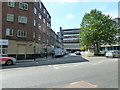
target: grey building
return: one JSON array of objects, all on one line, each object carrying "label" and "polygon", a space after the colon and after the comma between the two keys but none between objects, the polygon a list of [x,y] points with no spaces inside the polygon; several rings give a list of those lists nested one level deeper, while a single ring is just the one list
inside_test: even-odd
[{"label": "grey building", "polygon": [[[113,45],[101,45],[101,54],[105,54],[106,51],[115,50],[120,50],[120,42],[117,43]],[[113,21],[118,24],[119,28],[118,26],[118,33],[116,35],[116,39],[120,41],[120,18],[114,18]]]},{"label": "grey building", "polygon": [[65,49],[68,51],[72,51],[72,52],[80,50],[80,44],[79,40],[78,36],[79,38],[80,28],[68,29],[62,29],[60,26],[60,31],[59,36],[60,34],[60,39],[62,42],[64,46],[64,50]]}]

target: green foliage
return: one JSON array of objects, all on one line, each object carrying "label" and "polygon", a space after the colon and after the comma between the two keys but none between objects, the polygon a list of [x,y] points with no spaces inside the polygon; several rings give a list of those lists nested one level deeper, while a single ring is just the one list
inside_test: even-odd
[{"label": "green foliage", "polygon": [[86,50],[87,49],[86,46],[82,46],[81,45],[80,50]]},{"label": "green foliage", "polygon": [[107,16],[103,14],[102,13],[102,12],[95,9],[93,10],[91,10],[90,13],[86,13],[83,18],[81,25],[80,36],[80,44],[84,46],[84,45],[89,46],[93,46],[91,45],[95,46],[95,44],[100,44],[102,42],[104,44],[112,44],[117,42],[114,39],[115,36],[117,32],[117,28],[118,28],[117,24],[112,21],[110,16],[108,14]]}]

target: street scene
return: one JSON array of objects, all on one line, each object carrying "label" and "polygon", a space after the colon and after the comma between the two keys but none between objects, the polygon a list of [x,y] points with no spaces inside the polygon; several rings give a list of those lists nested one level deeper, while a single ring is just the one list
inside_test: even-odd
[{"label": "street scene", "polygon": [[5,66],[1,67],[3,68],[0,72],[2,72],[2,87],[5,88],[109,88],[117,88],[118,86],[118,59],[116,58],[95,57],[82,57],[73,53],[72,53],[62,57],[53,59],[49,59],[44,61],[39,61],[33,62],[35,61],[27,62],[20,62],[13,66]]},{"label": "street scene", "polygon": [[90,2],[86,0],[50,0],[28,0],[27,2],[23,0],[18,1],[16,0],[6,0],[0,2],[0,64],[0,88],[4,90],[11,89],[29,89],[33,90],[38,89],[44,90],[71,89],[77,89],[81,90],[85,89],[102,90],[116,90],[120,87],[119,78],[119,73],[118,64],[120,57],[120,17],[119,13],[120,9],[120,0],[96,1],[94,0]]}]

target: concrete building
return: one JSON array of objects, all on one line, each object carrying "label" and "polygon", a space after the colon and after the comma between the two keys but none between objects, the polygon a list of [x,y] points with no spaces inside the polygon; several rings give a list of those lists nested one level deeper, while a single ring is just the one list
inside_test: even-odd
[{"label": "concrete building", "polygon": [[72,51],[72,52],[80,50],[80,45],[79,40],[78,36],[79,38],[80,28],[68,29],[62,29],[60,26],[60,33],[58,33],[60,36],[60,40],[61,40],[63,44],[65,49],[68,51]]},{"label": "concrete building", "polygon": [[[115,50],[120,50],[120,42],[117,43],[113,45],[101,45],[101,52],[103,55],[106,51]],[[116,39],[120,41],[120,18],[114,18],[113,21],[118,24],[119,28],[118,26],[118,33],[116,35]]]},{"label": "concrete building", "polygon": [[0,23],[0,36],[3,36],[1,37],[0,38],[0,54],[3,56],[11,56],[20,59],[24,58],[24,59],[33,57],[33,55],[40,56],[41,56],[45,49],[47,49],[48,53],[51,47],[50,39],[51,39],[50,33],[51,27],[51,17],[49,13],[41,1],[38,2],[1,2],[0,5],[0,21],[3,23]]}]

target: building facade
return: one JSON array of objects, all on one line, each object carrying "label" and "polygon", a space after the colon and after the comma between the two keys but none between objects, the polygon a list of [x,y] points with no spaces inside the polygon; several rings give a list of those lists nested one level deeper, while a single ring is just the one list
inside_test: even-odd
[{"label": "building facade", "polygon": [[[120,42],[117,43],[113,45],[101,45],[100,51],[101,49],[101,54],[105,54],[106,51],[116,50],[120,50]],[[115,39],[116,37],[116,40],[120,41],[120,18],[114,18],[113,21],[118,24],[118,34],[117,32]]]},{"label": "building facade", "polygon": [[64,50],[65,49],[68,51],[72,51],[72,52],[80,50],[80,45],[79,38],[80,28],[68,29],[62,29],[60,26],[60,33],[57,33],[60,35],[60,39],[62,42],[64,46]]},{"label": "building facade", "polygon": [[48,52],[50,52],[51,44],[50,40],[51,38],[51,32],[50,34],[51,28],[51,17],[49,13],[41,1],[37,2],[1,2],[0,5],[0,10],[2,10],[0,13],[0,21],[2,22],[0,25],[0,36],[3,36],[1,37],[0,38],[0,52],[2,56],[10,56],[15,57],[18,59],[24,58],[24,59],[33,57],[33,55],[40,56],[41,56],[46,49],[47,49]]}]

